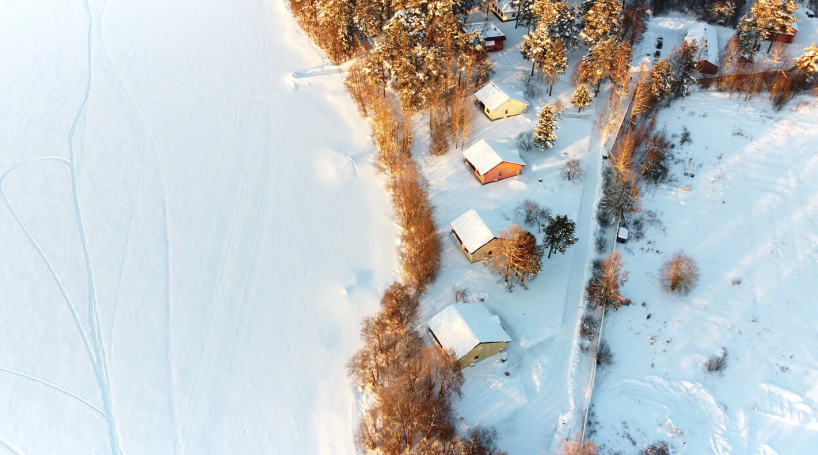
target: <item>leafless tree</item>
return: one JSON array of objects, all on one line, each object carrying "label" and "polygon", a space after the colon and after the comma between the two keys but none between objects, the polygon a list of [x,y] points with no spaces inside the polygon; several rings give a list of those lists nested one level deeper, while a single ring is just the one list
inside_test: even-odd
[{"label": "leafless tree", "polygon": [[499,237],[502,241],[499,251],[490,260],[488,266],[495,273],[500,276],[510,293],[517,284],[527,289],[527,282],[537,276],[541,271],[543,251],[533,235],[514,224],[508,228],[500,231]]},{"label": "leafless tree", "polygon": [[496,430],[492,428],[490,429],[482,426],[478,426],[471,429],[463,441],[462,455],[506,455],[506,453],[497,448],[497,442],[499,436]]},{"label": "leafless tree", "polygon": [[582,181],[585,174],[585,172],[581,165],[580,161],[575,158],[570,158],[566,163],[564,167],[561,172],[561,176],[567,181],[578,182]]},{"label": "leafless tree", "polygon": [[562,455],[599,455],[599,450],[596,444],[592,441],[575,440],[570,442],[564,442]]},{"label": "leafless tree", "polygon": [[624,268],[620,252],[617,250],[605,257],[600,268],[596,269],[586,287],[586,296],[588,300],[592,305],[601,307],[604,309],[612,308],[616,310],[623,305],[627,305],[631,302],[620,294],[620,287],[626,283],[628,279],[628,273]]},{"label": "leafless tree", "polygon": [[699,269],[694,259],[681,250],[673,254],[673,255],[662,267],[660,273],[660,282],[662,287],[666,292],[675,293],[683,296],[689,294],[698,282],[699,278]]}]

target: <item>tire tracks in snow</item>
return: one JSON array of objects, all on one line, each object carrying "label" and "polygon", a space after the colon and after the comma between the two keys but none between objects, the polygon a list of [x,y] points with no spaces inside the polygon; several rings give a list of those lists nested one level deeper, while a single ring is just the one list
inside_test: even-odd
[{"label": "tire tracks in snow", "polygon": [[0,372],[27,380],[43,386],[59,394],[61,394],[70,398],[97,414],[101,419],[105,420],[105,414],[101,409],[92,403],[78,395],[68,390],[49,382],[34,376],[14,370],[3,367],[0,367]]}]

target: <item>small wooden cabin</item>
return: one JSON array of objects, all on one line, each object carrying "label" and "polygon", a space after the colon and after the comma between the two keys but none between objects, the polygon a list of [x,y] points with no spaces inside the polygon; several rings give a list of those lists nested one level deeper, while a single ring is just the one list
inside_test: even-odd
[{"label": "small wooden cabin", "polygon": [[491,314],[482,303],[470,303],[468,304],[452,304],[433,317],[428,323],[429,330],[437,345],[450,355],[450,361],[458,363],[462,367],[468,366],[497,354],[506,350],[508,343],[511,339],[502,327],[499,317]]},{"label": "small wooden cabin", "polygon": [[499,231],[508,227],[510,223],[494,212],[471,209],[450,223],[452,236],[469,261],[473,263],[493,257],[504,240],[499,238]]},{"label": "small wooden cabin", "polygon": [[517,18],[518,11],[516,6],[514,0],[496,0],[498,1],[491,2],[490,5],[492,11],[501,21],[505,22],[511,20],[516,20]]},{"label": "small wooden cabin", "polygon": [[471,146],[463,153],[465,164],[481,184],[496,182],[500,180],[519,175],[526,164],[522,159],[516,149],[512,149],[508,142],[487,141],[482,139]]},{"label": "small wooden cabin", "polygon": [[717,34],[713,27],[703,23],[698,23],[690,28],[685,38],[685,42],[689,44],[695,44],[698,48],[698,72],[704,74],[717,74],[719,67],[719,50]]},{"label": "small wooden cabin", "polygon": [[770,37],[771,45],[773,41],[774,42],[789,44],[793,43],[795,37],[798,31],[798,26],[796,22],[792,22],[789,31],[784,31],[772,33]]},{"label": "small wooden cabin", "polygon": [[510,88],[493,82],[490,82],[475,93],[475,103],[488,118],[492,120],[505,118],[510,116],[519,115],[526,112],[528,104],[520,92]]},{"label": "small wooden cabin", "polygon": [[482,22],[477,22],[469,23],[464,25],[464,31],[469,34],[473,31],[477,31],[481,43],[487,52],[499,51],[503,49],[503,45],[506,38],[503,32],[499,30],[496,26],[489,21]]}]

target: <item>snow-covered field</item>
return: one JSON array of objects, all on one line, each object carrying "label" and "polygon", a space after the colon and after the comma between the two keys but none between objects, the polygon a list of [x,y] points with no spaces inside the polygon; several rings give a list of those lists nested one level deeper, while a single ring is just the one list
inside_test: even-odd
[{"label": "snow-covered field", "polygon": [[[374,310],[379,292],[396,275],[395,228],[381,178],[373,171],[368,126],[358,116],[337,75],[315,69],[323,64],[319,52],[300,34],[283,0],[177,1],[60,0],[28,2],[0,1],[0,96],[2,107],[0,168],[3,205],[0,209],[0,452],[16,454],[283,454],[352,453],[352,435],[359,411],[343,366],[357,346],[360,317]],[[317,76],[307,79],[293,79],[293,73]]]},{"label": "snow-covered field", "polygon": [[[631,277],[623,291],[635,304],[607,314],[603,336],[613,348],[616,363],[598,373],[593,398],[595,439],[605,446],[603,453],[632,453],[656,439],[665,439],[677,454],[812,454],[818,444],[818,338],[818,310],[815,305],[818,288],[818,161],[814,150],[818,135],[818,107],[812,97],[795,98],[780,112],[773,112],[764,94],[749,102],[714,92],[698,92],[660,111],[657,126],[666,128],[676,144],[675,182],[643,195],[643,210],[655,211],[663,224],[647,230],[645,239],[625,245],[623,259]],[[698,262],[702,275],[698,287],[686,298],[664,294],[658,286],[658,271],[663,261],[682,248]],[[704,372],[703,361],[726,347],[728,364],[723,374]],[[683,176],[683,165],[689,157],[696,161],[695,178]],[[678,145],[683,126],[689,128],[692,144]]]}]

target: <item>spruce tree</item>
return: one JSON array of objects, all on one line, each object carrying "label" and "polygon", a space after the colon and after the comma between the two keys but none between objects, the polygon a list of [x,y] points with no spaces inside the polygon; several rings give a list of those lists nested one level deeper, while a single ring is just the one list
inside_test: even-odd
[{"label": "spruce tree", "polygon": [[571,101],[574,106],[578,107],[578,114],[585,107],[589,106],[591,103],[589,90],[587,85],[583,84],[579,84],[576,89],[574,93]]},{"label": "spruce tree", "polygon": [[651,71],[651,93],[653,98],[656,103],[659,103],[669,98],[671,94],[673,73],[672,66],[667,57],[653,64]]},{"label": "spruce tree", "polygon": [[798,8],[795,4],[794,0],[757,0],[753,6],[749,13],[752,17],[758,34],[763,40],[770,40],[770,46],[767,52],[771,50],[773,34],[778,33],[793,33],[794,31],[792,24],[799,21],[792,15]]},{"label": "spruce tree", "polygon": [[527,27],[530,32],[532,26],[537,22],[533,12],[534,0],[516,0],[517,14],[515,24],[515,29],[519,26]]},{"label": "spruce tree", "polygon": [[567,0],[555,4],[556,10],[556,19],[550,26],[549,34],[554,41],[561,40],[566,50],[570,52],[579,48],[579,30],[577,22],[577,13],[575,8],[568,5]]},{"label": "spruce tree", "polygon": [[546,228],[545,235],[545,243],[549,248],[548,259],[553,252],[559,252],[564,254],[568,248],[579,240],[574,235],[576,226],[575,222],[567,218],[567,216],[558,215],[551,219],[549,224]]},{"label": "spruce tree", "polygon": [[698,56],[699,48],[694,39],[691,43],[684,41],[676,62],[677,75],[676,79],[679,84],[681,96],[685,97],[689,95],[692,89],[692,86],[695,81],[694,75],[698,73]]},{"label": "spruce tree", "polygon": [[557,138],[555,131],[559,128],[556,124],[556,116],[553,109],[547,104],[545,104],[539,114],[537,123],[534,130],[533,137],[535,145],[538,149],[543,150],[553,147]]},{"label": "spruce tree", "polygon": [[758,29],[753,18],[746,16],[740,20],[736,28],[737,29],[736,36],[739,46],[739,58],[748,62],[753,62],[755,57],[755,46],[758,41]]}]

